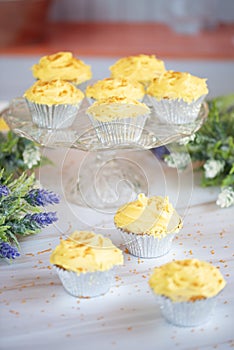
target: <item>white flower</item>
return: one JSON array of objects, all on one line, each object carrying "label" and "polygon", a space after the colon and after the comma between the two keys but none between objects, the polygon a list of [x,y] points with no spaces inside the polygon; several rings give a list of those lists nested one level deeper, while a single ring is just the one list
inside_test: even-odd
[{"label": "white flower", "polygon": [[220,206],[222,208],[228,207],[234,204],[234,192],[233,188],[229,186],[222,189],[221,193],[218,196],[218,200],[217,198],[216,204]]},{"label": "white flower", "polygon": [[37,165],[41,158],[40,153],[40,151],[38,147],[30,144],[26,146],[24,151],[23,152],[23,158],[24,162],[30,170],[34,165]]},{"label": "white flower", "polygon": [[189,136],[182,138],[179,142],[180,145],[185,145],[192,141],[194,141],[196,136],[195,134],[196,133],[192,134]]},{"label": "white flower", "polygon": [[191,161],[189,154],[185,152],[179,152],[181,153],[175,152],[173,152],[171,153],[165,157],[165,161],[169,167],[176,168],[177,168],[180,170],[182,170],[186,168]]},{"label": "white flower", "polygon": [[204,167],[205,173],[205,177],[207,178],[211,178],[211,179],[215,177],[223,171],[225,164],[225,162],[224,161],[209,159],[211,160],[207,160],[203,167]]}]

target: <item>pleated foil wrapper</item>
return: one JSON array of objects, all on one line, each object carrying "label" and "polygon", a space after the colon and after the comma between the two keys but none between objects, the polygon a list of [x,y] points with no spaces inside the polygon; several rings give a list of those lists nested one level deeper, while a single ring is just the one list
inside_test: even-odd
[{"label": "pleated foil wrapper", "polygon": [[78,274],[76,272],[70,271],[65,270],[54,265],[54,268],[58,275],[61,281],[64,288],[67,292],[73,296],[83,298],[89,298],[98,296],[106,294],[114,283],[114,274],[113,269],[105,271],[90,272]]},{"label": "pleated foil wrapper", "polygon": [[159,238],[155,237],[151,235],[142,235],[131,233],[124,232],[123,230],[119,229],[124,241],[126,247],[130,254],[142,258],[156,258],[164,255],[168,253],[172,247],[172,243],[174,236],[175,238],[175,233],[170,233],[163,237]]},{"label": "pleated foil wrapper", "polygon": [[159,303],[162,315],[168,322],[174,325],[182,327],[189,327],[198,326],[204,323],[208,322],[211,317],[217,302],[217,296],[212,297],[204,299],[196,300],[192,302],[175,302],[168,298],[164,296],[156,295],[156,302]]},{"label": "pleated foil wrapper", "polygon": [[54,105],[39,104],[31,102],[26,99],[31,115],[33,123],[42,128],[51,129],[61,129],[69,127],[73,124],[79,110],[81,102],[75,105],[64,104]]},{"label": "pleated foil wrapper", "polygon": [[180,124],[189,124],[194,122],[197,118],[199,114],[201,107],[202,102],[204,101],[205,95],[202,96],[194,102],[188,103],[182,100],[174,100],[166,99],[158,100],[153,97],[148,95],[147,97],[148,101],[148,105],[152,105],[156,116],[162,123],[175,124],[179,125]]},{"label": "pleated foil wrapper", "polygon": [[109,145],[127,144],[136,143],[138,142],[140,138],[146,121],[148,116],[144,115],[136,117],[132,117],[115,120],[108,122],[101,122],[95,119],[89,115],[90,120],[96,131],[97,136],[101,143]]}]

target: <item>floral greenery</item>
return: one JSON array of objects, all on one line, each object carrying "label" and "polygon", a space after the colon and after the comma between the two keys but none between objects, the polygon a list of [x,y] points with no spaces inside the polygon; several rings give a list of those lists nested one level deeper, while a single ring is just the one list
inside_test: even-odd
[{"label": "floral greenery", "polygon": [[55,212],[43,212],[40,207],[43,207],[48,204],[55,204],[59,203],[59,197],[51,191],[48,191],[44,189],[35,188],[35,175],[34,173],[29,176],[25,173],[21,174],[17,179],[12,179],[11,175],[6,178],[4,170],[3,168],[0,172],[0,257],[9,259],[13,259],[19,255],[18,249],[20,248],[19,237],[38,233],[43,228],[58,220]]},{"label": "floral greenery", "polygon": [[59,203],[59,197],[52,192],[44,189],[36,188],[36,182],[34,170],[40,166],[51,163],[49,159],[41,156],[39,147],[31,141],[16,135],[11,131],[6,132],[0,132],[0,258],[14,259],[20,255],[19,251],[20,247],[19,238],[25,236],[38,233],[44,227],[51,224],[57,220],[56,212],[42,212],[41,207],[51,204],[55,204]]},{"label": "floral greenery", "polygon": [[38,146],[33,142],[22,137],[18,136],[11,131],[6,132],[8,133],[0,132],[0,168],[5,168],[4,176],[9,176],[7,175],[13,174],[15,178],[17,177],[27,170],[31,171],[36,168],[43,165],[51,163],[49,159],[45,157],[41,157],[40,150]]},{"label": "floral greenery", "polygon": [[198,169],[202,171],[202,176],[201,185],[205,187],[208,186],[217,186],[221,187],[221,192],[216,203],[222,207],[227,207],[234,204],[234,94],[218,97],[208,101],[209,110],[209,114],[207,119],[203,125],[197,133],[191,137],[183,140],[182,145],[172,145],[170,154],[165,156],[165,160],[169,166],[176,167],[183,170],[189,164],[190,160],[199,164]]}]

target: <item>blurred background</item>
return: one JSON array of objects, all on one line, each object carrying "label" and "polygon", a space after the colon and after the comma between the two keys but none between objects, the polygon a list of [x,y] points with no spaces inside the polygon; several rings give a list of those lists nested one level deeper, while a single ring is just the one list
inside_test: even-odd
[{"label": "blurred background", "polygon": [[8,101],[16,96],[20,96],[34,81],[31,68],[42,56],[61,51],[70,51],[77,56],[92,66],[93,79],[101,79],[110,75],[108,67],[121,57],[143,53],[148,54],[154,54],[165,61],[167,69],[186,71],[198,76],[207,78],[210,89],[209,96],[213,96],[233,92],[234,70],[234,0],[0,0],[0,100]]},{"label": "blurred background", "polygon": [[177,33],[181,33],[187,35],[193,35],[202,30],[212,30],[221,24],[230,24],[234,22],[234,0],[117,0],[0,0],[0,47],[7,47],[9,46],[42,41],[50,32],[48,27],[54,23],[64,22],[68,23],[103,22],[122,22],[155,23],[164,24]]},{"label": "blurred background", "polygon": [[[198,29],[202,26],[209,27],[214,25],[219,22],[234,22],[234,0],[54,0],[51,8],[50,15],[50,20],[83,21],[141,21],[146,22],[148,21],[165,23],[173,26],[178,21],[190,22],[192,28],[194,24],[194,30]],[[177,25],[175,28],[180,29]]]}]

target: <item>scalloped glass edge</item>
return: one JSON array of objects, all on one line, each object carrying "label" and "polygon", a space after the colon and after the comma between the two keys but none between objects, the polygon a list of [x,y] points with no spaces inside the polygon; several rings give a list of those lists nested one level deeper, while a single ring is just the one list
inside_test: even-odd
[{"label": "scalloped glass edge", "polygon": [[[170,124],[160,122],[154,114],[153,108],[150,116],[147,120],[144,127],[140,133],[140,137],[136,140],[125,140],[113,138],[109,141],[105,139],[105,143],[100,136],[100,132],[99,127],[93,127],[88,117],[85,113],[88,103],[86,99],[83,102],[75,120],[71,127],[62,129],[49,129],[41,128],[33,123],[26,103],[23,98],[17,98],[12,100],[8,108],[3,111],[2,116],[11,129],[17,134],[33,141],[42,146],[53,148],[63,147],[79,149],[85,151],[94,151],[108,149],[149,149],[154,148],[174,142],[176,142],[187,136],[189,136],[198,130],[207,118],[208,114],[208,106],[206,102],[203,102],[197,119],[193,123],[187,124]],[[126,129],[125,125],[119,121],[119,133]]]}]

